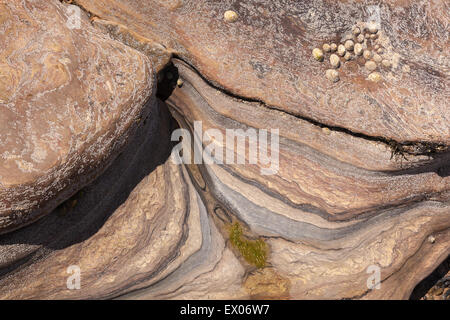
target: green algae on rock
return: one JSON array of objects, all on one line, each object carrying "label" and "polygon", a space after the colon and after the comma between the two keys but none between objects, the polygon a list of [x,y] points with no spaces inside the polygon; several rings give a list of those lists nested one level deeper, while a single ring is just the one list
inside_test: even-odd
[{"label": "green algae on rock", "polygon": [[265,242],[261,239],[255,240],[249,240],[244,237],[242,228],[238,222],[236,222],[231,226],[230,233],[230,241],[233,246],[237,249],[245,260],[249,263],[259,268],[263,268],[266,264],[267,256],[267,246]]}]

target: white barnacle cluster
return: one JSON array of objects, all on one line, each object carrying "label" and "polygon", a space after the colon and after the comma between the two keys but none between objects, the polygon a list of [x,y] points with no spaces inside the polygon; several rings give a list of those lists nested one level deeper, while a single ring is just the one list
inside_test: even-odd
[{"label": "white barnacle cluster", "polygon": [[[382,43],[379,39],[380,33],[377,24],[371,22],[363,24],[359,23],[353,27],[351,33],[342,37],[338,43],[324,43],[321,49],[317,47],[313,49],[312,54],[314,59],[320,62],[328,61],[331,67],[325,70],[325,77],[332,82],[336,82],[340,80],[338,69],[343,66],[347,61],[356,60],[362,65],[369,74],[367,80],[375,82],[381,81],[382,77],[380,73],[381,69],[390,70],[392,63],[387,55]],[[326,55],[329,55],[327,59]]]}]

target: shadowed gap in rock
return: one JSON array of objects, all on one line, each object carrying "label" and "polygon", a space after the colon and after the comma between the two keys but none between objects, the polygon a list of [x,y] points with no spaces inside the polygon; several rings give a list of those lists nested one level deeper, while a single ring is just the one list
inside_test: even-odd
[{"label": "shadowed gap in rock", "polygon": [[412,293],[409,300],[419,300],[426,295],[429,290],[438,283],[449,273],[450,269],[450,256],[448,256],[430,275],[417,284]]},{"label": "shadowed gap in rock", "polygon": [[[102,175],[76,195],[57,208],[51,213],[31,225],[7,234],[0,236],[0,246],[13,245],[20,247],[29,246],[25,255],[12,261],[0,269],[0,278],[38,260],[55,250],[60,250],[88,239],[96,233],[121,204],[125,202],[134,188],[147,176],[159,166],[168,160],[173,146],[170,137],[172,131],[177,128],[177,124],[173,119],[164,102],[158,100],[147,119],[143,119],[135,134],[122,152]],[[71,209],[71,201],[76,201],[76,205]],[[69,203],[69,213],[65,207],[65,203]],[[6,250],[16,250],[10,248]]]}]

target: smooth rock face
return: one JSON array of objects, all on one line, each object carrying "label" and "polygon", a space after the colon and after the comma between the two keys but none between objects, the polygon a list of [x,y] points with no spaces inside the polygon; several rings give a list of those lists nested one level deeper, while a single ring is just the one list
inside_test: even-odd
[{"label": "smooth rock face", "polygon": [[0,57],[0,234],[9,231],[28,223],[49,212],[60,203],[100,174],[121,149],[135,125],[136,121],[148,113],[145,103],[151,96],[153,87],[152,67],[147,57],[121,43],[111,40],[92,28],[85,15],[81,15],[80,29],[71,29],[68,24],[70,12],[67,7],[56,1],[0,1],[1,42]]}]

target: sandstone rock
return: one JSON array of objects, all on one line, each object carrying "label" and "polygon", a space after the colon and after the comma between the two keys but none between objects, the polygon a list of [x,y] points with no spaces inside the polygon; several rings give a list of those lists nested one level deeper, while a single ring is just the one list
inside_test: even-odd
[{"label": "sandstone rock", "polygon": [[0,59],[0,93],[0,233],[7,232],[31,222],[50,211],[100,174],[119,152],[138,121],[148,113],[145,103],[151,96],[153,88],[152,67],[147,57],[121,43],[111,40],[92,28],[83,14],[80,29],[71,29],[68,24],[70,12],[60,2],[39,0],[30,2],[9,1],[0,3],[2,25]]},{"label": "sandstone rock", "polygon": [[[418,9],[411,1],[386,1],[393,30],[378,30],[377,35],[387,52],[393,52],[391,76],[383,68],[383,82],[366,81],[363,58],[355,58],[339,68],[341,80],[333,85],[323,77],[328,63],[311,63],[311,48],[336,40],[330,37],[365,20],[364,7],[369,1],[291,3],[250,1],[232,7],[240,18],[232,24],[222,21],[223,3],[207,1],[151,1],[138,3],[128,0],[77,0],[79,4],[102,21],[99,27],[118,26],[127,32],[111,32],[112,36],[153,56],[153,52],[142,50],[142,43],[161,49],[160,70],[170,54],[177,72],[169,71],[175,89],[166,102],[178,125],[193,134],[196,120],[200,122],[209,139],[193,148],[207,147],[222,155],[242,156],[246,164],[205,162],[213,157],[204,153],[201,164],[176,165],[171,162],[169,136],[176,125],[170,121],[164,103],[150,104],[152,113],[122,155],[83,195],[68,202],[69,212],[64,214],[64,206],[31,226],[0,237],[0,298],[109,298],[136,299],[199,298],[242,299],[246,298],[335,299],[407,299],[416,285],[450,254],[450,196],[448,111],[446,107],[445,76],[437,71],[445,64],[446,55],[433,49],[436,43],[434,28],[439,24],[439,6],[431,7],[425,2],[427,19],[419,33],[431,30],[427,39],[408,31],[410,18],[391,9],[398,6],[412,14]],[[269,139],[277,137],[279,144],[268,143],[267,155],[277,161],[249,163],[251,153],[242,153],[236,145],[223,147],[227,129],[269,131]],[[65,285],[69,265],[79,265],[84,275],[82,290],[66,290]],[[380,269],[380,289],[368,288],[369,272]],[[421,44],[426,52],[413,45],[406,53],[402,48],[405,39]],[[247,250],[235,244],[240,241],[250,247],[256,244],[268,251]],[[233,228],[238,225],[239,241],[233,241]],[[398,70],[405,65],[412,65],[408,73]],[[252,256],[264,259],[256,266]],[[271,135],[270,129],[278,129],[277,135]]]},{"label": "sandstone rock", "polygon": [[[389,94],[384,90],[360,83],[365,76],[355,69],[348,69],[344,82],[348,85],[329,90],[327,82],[321,81],[325,66],[310,63],[311,45],[320,46],[324,39],[332,40],[332,36],[346,29],[350,31],[357,22],[366,23],[365,8],[371,1],[330,2],[323,0],[285,4],[280,1],[263,2],[251,1],[233,8],[241,18],[233,24],[224,23],[217,15],[224,9],[220,3],[203,0],[185,2],[174,10],[165,7],[162,0],[154,0],[143,3],[127,0],[78,0],[79,5],[103,19],[121,23],[130,29],[175,51],[177,55],[193,64],[203,76],[223,88],[245,98],[261,100],[267,105],[285,112],[316,120],[326,125],[344,128],[374,137],[381,136],[400,142],[412,141],[442,143],[447,144],[450,139],[449,120],[450,114],[445,93],[446,80],[441,70],[445,70],[449,53],[433,49],[441,46],[442,40],[440,26],[445,25],[445,6],[441,1],[435,5],[424,3],[420,5],[425,16],[418,33],[413,17],[419,8],[415,1],[402,1],[388,0],[383,8],[393,27],[378,31],[377,35],[383,31],[386,39],[390,41],[391,52],[419,67],[407,77],[397,69],[388,80]],[[403,44],[421,42],[421,49],[417,46]],[[313,18],[309,15],[312,11],[316,13]],[[290,26],[282,29],[278,25]],[[408,113],[403,110],[408,105]],[[424,118],[424,114],[433,116]]]},{"label": "sandstone rock", "polygon": [[[232,294],[238,297],[246,297],[247,293],[241,286],[244,270],[236,258],[226,246],[223,238],[208,215],[184,167],[176,165],[170,160],[170,132],[172,124],[166,107],[161,103],[151,107],[151,113],[146,123],[139,128],[135,138],[100,178],[84,190],[83,195],[78,197],[78,204],[69,212],[65,212],[61,206],[52,214],[32,225],[0,238],[0,267],[20,265],[20,259],[37,260],[14,275],[3,277],[0,281],[0,299],[68,299],[111,298],[119,296],[123,298],[198,298],[208,294],[213,298],[224,298]],[[66,285],[69,274],[66,269],[72,265],[78,266],[82,273],[81,290],[69,290]],[[28,243],[25,245],[8,245],[12,243]]]},{"label": "sandstone rock", "polygon": [[[239,102],[223,93],[219,93],[202,80],[190,67],[181,62],[175,62],[184,83],[183,87],[175,90],[167,103],[192,126],[193,121],[201,119],[205,130],[219,127],[225,136],[224,128],[280,128],[279,170],[275,175],[263,176],[259,172],[263,164],[251,165],[204,165],[203,176],[215,199],[234,216],[245,222],[255,234],[267,236],[270,249],[270,264],[283,279],[289,279],[290,298],[407,298],[418,281],[448,255],[449,229],[450,225],[448,196],[449,178],[426,172],[410,175],[400,170],[397,175],[385,175],[386,156],[376,144],[335,131],[322,135],[322,129],[292,116],[281,116],[281,112],[267,109],[257,103]],[[381,267],[382,290],[367,290],[367,270],[372,264]],[[408,199],[411,194],[437,194],[438,198],[417,202]],[[433,230],[445,230],[432,246],[424,243]],[[363,146],[372,149],[371,154],[364,152],[363,169],[354,162]],[[374,170],[366,170],[378,159],[381,166]],[[400,274],[409,274],[407,282]],[[337,146],[334,153],[329,146]],[[401,258],[394,252],[402,252]],[[420,191],[411,189],[420,186]]]}]

